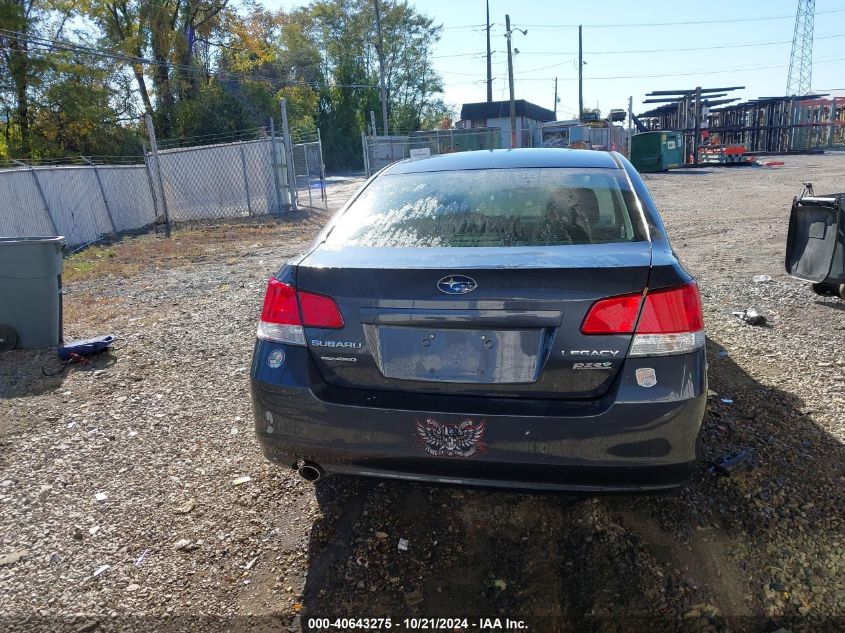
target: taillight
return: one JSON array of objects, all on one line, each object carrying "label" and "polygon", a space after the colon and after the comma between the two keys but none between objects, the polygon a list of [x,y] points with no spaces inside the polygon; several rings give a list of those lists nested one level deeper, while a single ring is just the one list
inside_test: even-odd
[{"label": "taillight", "polygon": [[303,325],[307,327],[314,327],[330,329],[341,329],[345,325],[341,314],[336,302],[330,297],[304,291],[299,291],[298,293]]},{"label": "taillight", "polygon": [[335,301],[330,297],[304,291],[297,291],[295,287],[271,277],[268,284],[257,332],[257,337],[264,340],[299,345],[306,345],[303,327],[316,327],[330,329],[341,329],[344,325],[343,318]]},{"label": "taillight", "polygon": [[643,302],[641,294],[622,295],[601,300],[592,305],[580,329],[583,334],[634,334],[628,356],[645,356],[687,353],[704,346],[703,316],[699,293],[695,282],[684,285],[647,292]]},{"label": "taillight", "polygon": [[583,322],[581,328],[582,334],[614,334],[633,333],[640,310],[643,294],[637,293],[629,295],[623,295],[600,300],[593,304]]},{"label": "taillight", "polygon": [[702,330],[704,326],[701,302],[696,283],[692,282],[681,286],[648,292],[636,330],[637,334],[660,334],[693,332]]},{"label": "taillight", "polygon": [[268,283],[260,320],[267,323],[293,325],[302,325],[296,298],[296,289],[272,277]]}]

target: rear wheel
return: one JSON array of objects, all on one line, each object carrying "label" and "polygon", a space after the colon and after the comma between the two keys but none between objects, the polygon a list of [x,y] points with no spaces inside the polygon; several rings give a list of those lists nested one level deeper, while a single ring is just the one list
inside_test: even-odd
[{"label": "rear wheel", "polygon": [[836,286],[832,284],[820,283],[813,283],[811,286],[813,292],[820,296],[842,296],[842,292],[843,286]]},{"label": "rear wheel", "polygon": [[840,284],[838,288],[838,294],[839,298],[845,300],[845,284]]},{"label": "rear wheel", "polygon": [[8,351],[14,349],[17,345],[19,341],[18,335],[15,329],[7,325],[0,324],[0,352]]}]

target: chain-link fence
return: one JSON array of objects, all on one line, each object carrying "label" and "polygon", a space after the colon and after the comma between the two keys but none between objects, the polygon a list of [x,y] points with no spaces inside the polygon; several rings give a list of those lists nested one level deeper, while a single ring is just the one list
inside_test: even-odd
[{"label": "chain-link fence", "polygon": [[165,214],[171,222],[177,222],[280,214],[289,209],[291,204],[287,184],[286,154],[283,141],[263,128],[253,131],[254,139],[239,142],[159,149],[157,153],[147,153],[146,163],[158,184],[156,199],[160,216]]},{"label": "chain-link fence", "polygon": [[64,235],[70,245],[86,244],[96,240],[103,235],[118,233],[140,228],[153,223],[156,216],[153,205],[153,192],[147,170],[143,164],[79,165],[65,163],[37,165],[18,163],[13,168],[0,171],[0,235],[10,237]]},{"label": "chain-link fence", "polygon": [[[160,223],[203,221],[282,214],[292,208],[298,187],[289,187],[288,153],[283,141],[271,126],[237,133],[237,140],[232,143],[233,134],[163,141],[136,157],[86,157],[47,162],[12,162],[0,167],[0,235],[10,237],[63,235],[72,247],[94,242],[106,236],[144,229]],[[319,142],[308,141],[302,151],[307,170],[314,170],[314,176],[307,179],[323,190],[324,180]]]},{"label": "chain-link fence", "polygon": [[498,128],[455,129],[450,129],[412,132],[407,134],[384,136],[370,136],[362,134],[365,173],[369,175],[394,162],[410,157],[450,153],[464,151],[510,147],[509,135],[503,143],[503,134],[510,135]]},{"label": "chain-link fence", "polygon": [[623,126],[615,125],[610,128],[606,126],[600,127],[594,127],[581,124],[557,123],[546,123],[542,129],[542,146],[547,147],[606,150],[617,151],[628,154],[628,136],[627,131]]},{"label": "chain-link fence", "polygon": [[306,134],[293,138],[292,157],[294,169],[295,189],[297,204],[302,206],[327,208],[326,181],[322,152],[322,147],[320,131],[318,130],[312,134]]}]

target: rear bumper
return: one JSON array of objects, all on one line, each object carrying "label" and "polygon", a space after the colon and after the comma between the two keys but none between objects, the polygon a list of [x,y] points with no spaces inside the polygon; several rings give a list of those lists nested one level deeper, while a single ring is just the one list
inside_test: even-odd
[{"label": "rear bumper", "polygon": [[[315,462],[328,472],[443,483],[591,493],[612,492],[656,492],[673,490],[687,483],[696,457],[696,444],[707,396],[704,350],[683,357],[628,360],[612,391],[600,401],[585,403],[519,403],[477,398],[425,397],[334,389],[322,382],[307,357],[307,350],[261,342],[256,347],[252,376],[252,391],[257,435],[266,458],[290,467],[299,459]],[[659,384],[648,388],[637,386],[633,372],[641,366],[655,367]],[[273,371],[267,371],[266,355],[282,346],[289,362]]]}]

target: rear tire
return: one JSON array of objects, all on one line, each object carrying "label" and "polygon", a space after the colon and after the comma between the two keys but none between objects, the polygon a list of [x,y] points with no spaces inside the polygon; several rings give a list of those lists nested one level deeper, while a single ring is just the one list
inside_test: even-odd
[{"label": "rear tire", "polygon": [[19,338],[16,330],[10,326],[2,324],[0,324],[0,352],[10,351],[16,348],[19,342]]},{"label": "rear tire", "polygon": [[813,292],[818,295],[826,297],[835,296],[841,296],[843,286],[838,287],[832,284],[820,283],[813,283],[811,286]]},{"label": "rear tire", "polygon": [[845,284],[840,284],[838,288],[838,295],[840,299],[845,300]]}]

